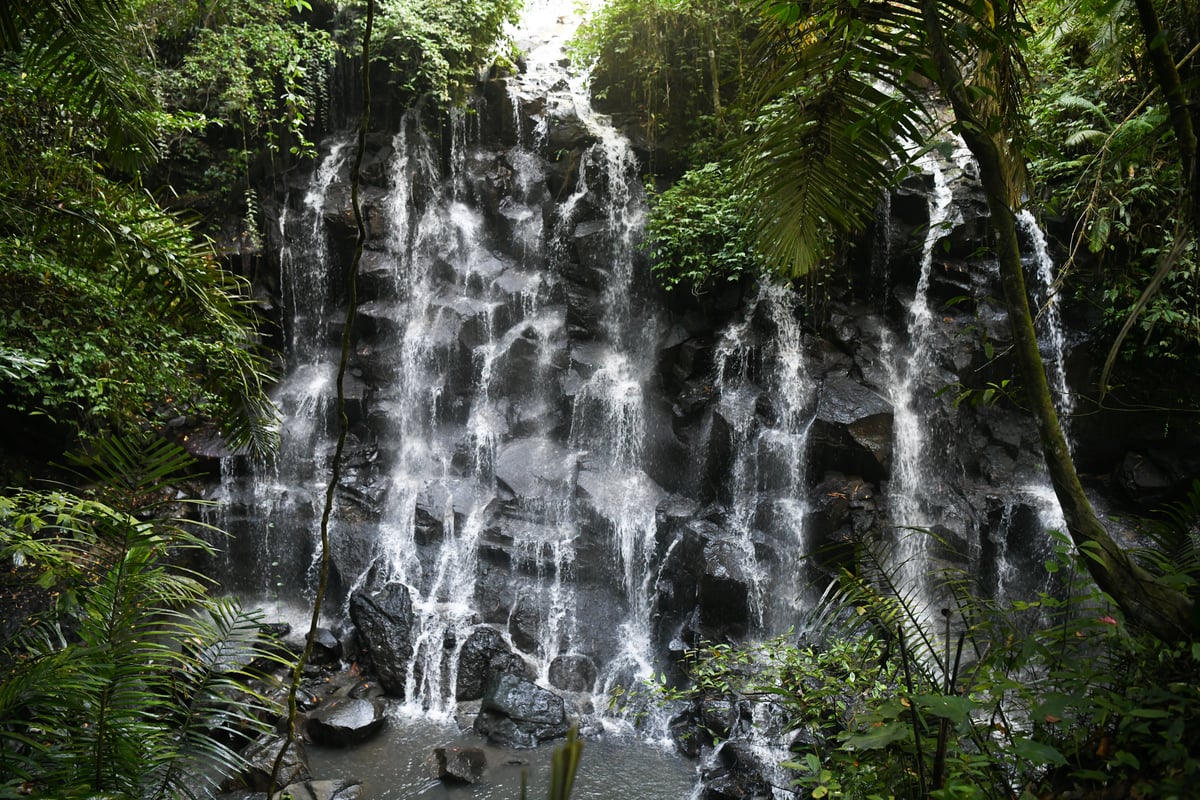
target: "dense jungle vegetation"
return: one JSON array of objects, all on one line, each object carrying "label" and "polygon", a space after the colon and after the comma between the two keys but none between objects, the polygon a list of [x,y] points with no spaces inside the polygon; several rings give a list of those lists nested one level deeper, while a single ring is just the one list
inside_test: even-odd
[{"label": "dense jungle vegetation", "polygon": [[[230,647],[245,647],[256,621],[206,596],[205,580],[178,568],[179,552],[206,544],[169,504],[186,460],[153,433],[216,426],[230,446],[271,451],[275,415],[267,395],[277,356],[262,346],[263,322],[241,270],[259,256],[258,193],[305,162],[343,97],[330,89],[353,61],[364,21],[364,0],[36,0],[0,7],[0,406],[7,439],[0,513],[5,596],[22,602],[6,615],[0,669],[0,796],[95,797],[187,796],[202,765],[235,770],[240,756],[212,731],[252,734],[261,694],[234,720],[221,700],[248,687],[213,669]],[[1097,346],[1113,355],[1094,401],[1197,409],[1194,377],[1200,364],[1200,148],[1200,9],[1194,0],[901,3],[680,0],[609,0],[575,40],[577,60],[593,66],[598,101],[635,110],[654,149],[649,235],[656,271],[675,292],[717,292],[722,282],[776,273],[817,282],[832,274],[879,201],[917,151],[955,130],[978,157],[996,224],[996,256],[1003,264],[1015,239],[1002,222],[1019,206],[1037,209],[1068,260],[1061,288],[1096,320]],[[967,622],[965,659],[943,647],[878,568],[845,576],[818,640],[741,649],[720,644],[691,654],[692,686],[663,692],[702,698],[771,699],[812,744],[792,764],[802,793],[815,797],[1193,797],[1200,767],[1200,645],[1196,644],[1200,491],[1172,506],[1145,529],[1155,545],[1131,556],[1116,551],[1082,494],[1052,410],[1038,399],[1038,365],[1021,371],[1070,525],[1047,569],[1069,575],[1070,599],[1046,596],[1020,608],[995,608],[962,592],[954,614]],[[520,0],[380,0],[371,73],[390,84],[393,103],[447,107],[471,90],[479,65],[494,57]],[[29,464],[79,447],[77,491],[30,489]],[[1018,285],[1009,307],[1032,314]]]}]

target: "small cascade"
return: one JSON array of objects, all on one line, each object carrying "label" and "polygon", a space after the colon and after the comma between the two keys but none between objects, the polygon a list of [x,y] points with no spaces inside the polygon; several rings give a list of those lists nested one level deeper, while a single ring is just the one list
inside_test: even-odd
[{"label": "small cascade", "polygon": [[[979,570],[979,584],[986,596],[1003,606],[1019,602],[1036,601],[1043,593],[1060,597],[1064,590],[1061,575],[1046,570],[1045,563],[1054,555],[1055,542],[1049,531],[1065,532],[1065,522],[1058,501],[1051,488],[1045,484],[1032,484],[1002,499],[1001,506],[985,536]],[[1040,613],[1024,614],[1025,624],[1036,627]]]},{"label": "small cascade", "polygon": [[[806,598],[805,571],[797,558],[810,552],[804,537],[806,459],[808,434],[814,415],[816,384],[809,376],[802,345],[803,337],[794,307],[795,297],[786,286],[764,282],[742,321],[728,327],[716,348],[714,384],[717,412],[728,431],[733,459],[719,494],[727,509],[726,526],[732,535],[731,544],[751,585],[750,609],[755,630],[779,632],[796,623]],[[780,563],[777,569],[763,570],[759,563],[765,552]],[[757,334],[760,327],[772,332],[766,338]]]},{"label": "small cascade", "polygon": [[926,554],[928,535],[911,529],[930,529],[943,522],[938,513],[945,499],[941,486],[943,466],[935,455],[931,428],[935,410],[932,402],[941,370],[936,364],[935,321],[929,303],[929,289],[936,245],[957,222],[952,195],[943,166],[933,152],[917,160],[916,168],[931,176],[933,185],[928,202],[928,221],[920,255],[918,281],[906,317],[908,347],[906,352],[885,330],[883,339],[884,359],[890,374],[889,388],[894,412],[893,462],[889,495],[892,523],[897,530],[897,570],[902,587],[912,587],[921,606],[928,606],[932,599]]},{"label": "small cascade", "polygon": [[[286,346],[286,373],[272,394],[282,419],[279,453],[268,462],[232,456],[221,461],[222,481],[211,498],[219,502],[213,524],[226,531],[245,531],[225,549],[225,581],[268,606],[298,599],[289,587],[311,585],[309,572],[316,553],[316,527],[332,445],[331,437],[337,359],[331,343],[329,323],[333,313],[332,278],[327,272],[311,269],[311,263],[328,264],[330,251],[324,218],[327,202],[346,163],[346,142],[334,142],[313,172],[298,208],[292,205],[293,196],[286,197],[277,222],[283,299],[291,311],[285,320]],[[252,478],[242,479],[247,470]]]},{"label": "small cascade", "polygon": [[1024,209],[1015,216],[1019,227],[1029,241],[1031,248],[1032,272],[1037,281],[1034,295],[1038,306],[1036,321],[1039,337],[1039,344],[1062,427],[1070,443],[1069,424],[1070,416],[1074,409],[1074,400],[1068,384],[1065,364],[1066,340],[1060,309],[1060,299],[1057,288],[1054,262],[1049,252],[1045,235],[1032,213],[1028,209]]}]

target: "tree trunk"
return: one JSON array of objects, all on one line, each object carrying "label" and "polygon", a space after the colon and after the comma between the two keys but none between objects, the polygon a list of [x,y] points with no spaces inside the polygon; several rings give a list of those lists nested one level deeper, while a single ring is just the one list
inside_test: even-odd
[{"label": "tree trunk", "polygon": [[954,109],[957,130],[978,163],[995,234],[1002,287],[1023,388],[1037,425],[1050,480],[1065,517],[1067,530],[1091,576],[1125,614],[1131,624],[1167,641],[1190,638],[1195,630],[1193,604],[1187,596],[1165,585],[1133,561],[1107,532],[1084,493],[1055,408],[1039,349],[1025,282],[1013,205],[1021,187],[1020,158],[1002,122],[972,103],[958,65],[945,40],[936,1],[925,0],[923,10],[938,87]]}]

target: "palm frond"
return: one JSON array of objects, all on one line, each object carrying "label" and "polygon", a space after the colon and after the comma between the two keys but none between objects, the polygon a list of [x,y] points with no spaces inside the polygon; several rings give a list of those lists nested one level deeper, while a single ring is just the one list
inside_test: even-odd
[{"label": "palm frond", "polygon": [[195,464],[195,459],[178,445],[147,431],[132,431],[120,437],[111,437],[98,441],[87,453],[73,452],[67,454],[66,459],[78,476],[89,482],[98,482],[108,497],[119,501],[122,507],[138,510],[146,509],[148,504],[157,505],[163,493],[178,486],[193,475],[188,472]]},{"label": "palm frond", "polygon": [[934,123],[909,77],[922,68],[921,48],[914,46],[919,14],[913,5],[864,3],[856,8],[830,3],[812,11],[811,16],[777,19],[775,24],[765,26],[760,45],[765,76],[757,90],[763,110],[745,135],[743,172],[747,189],[755,200],[758,246],[769,262],[794,277],[812,272],[828,254],[834,232],[852,233],[866,224],[884,191],[895,182],[901,167],[913,157],[904,142],[917,140]]},{"label": "palm frond", "polygon": [[[209,600],[205,578],[174,565],[168,553],[179,544],[190,547],[194,537],[173,520],[146,516],[63,491],[26,493],[0,499],[0,554],[22,554],[28,565],[42,567],[74,601],[56,609],[64,624],[42,618],[0,657],[0,761],[9,775],[24,776],[57,796],[113,793],[133,797],[189,797],[206,792],[205,780],[216,780],[242,765],[235,748],[277,718],[276,705],[250,684],[258,674],[251,664],[280,657],[261,635],[258,621],[227,600]],[[162,505],[145,497],[169,489],[188,462],[174,446],[150,439],[101,445],[82,461],[92,479],[110,483],[115,489],[95,493],[143,509]]]},{"label": "palm frond", "polygon": [[237,747],[271,730],[271,723],[280,713],[279,704],[251,686],[250,680],[259,674],[253,665],[261,661],[286,666],[265,638],[258,618],[243,611],[234,600],[227,598],[215,601],[198,614],[174,614],[165,625],[172,638],[188,644],[174,653],[176,668],[172,685],[174,717],[172,738],[149,757],[145,772],[149,798],[203,795],[213,777],[240,772],[246,765]]},{"label": "palm frond", "polygon": [[[125,169],[154,156],[156,131],[149,113],[156,106],[128,56],[130,49],[119,45],[126,39],[128,6],[115,0],[34,0],[20,4],[4,4],[10,9],[0,16],[0,47],[21,51],[26,63],[26,70],[49,97],[62,98],[93,111],[105,124],[109,137],[107,149],[111,160]],[[10,8],[15,5],[25,6],[18,11]]]}]

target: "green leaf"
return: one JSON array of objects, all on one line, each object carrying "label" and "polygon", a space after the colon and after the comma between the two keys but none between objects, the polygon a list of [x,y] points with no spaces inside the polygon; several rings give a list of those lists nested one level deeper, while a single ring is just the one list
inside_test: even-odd
[{"label": "green leaf", "polygon": [[896,742],[905,740],[911,736],[911,728],[906,722],[894,721],[877,724],[864,732],[853,732],[845,735],[843,743],[845,748],[856,750],[871,750],[884,748]]},{"label": "green leaf", "polygon": [[1151,719],[1160,719],[1168,717],[1172,715],[1167,711],[1159,709],[1137,708],[1128,712],[1129,715],[1133,717]]},{"label": "green leaf", "polygon": [[1061,766],[1067,763],[1066,758],[1055,748],[1042,742],[1016,735],[1013,739],[1013,749],[1018,757],[1037,765],[1044,765]]},{"label": "green leaf", "polygon": [[944,718],[956,723],[962,723],[968,721],[976,705],[968,698],[964,697],[940,695],[930,695],[915,697],[918,706],[936,717]]}]

